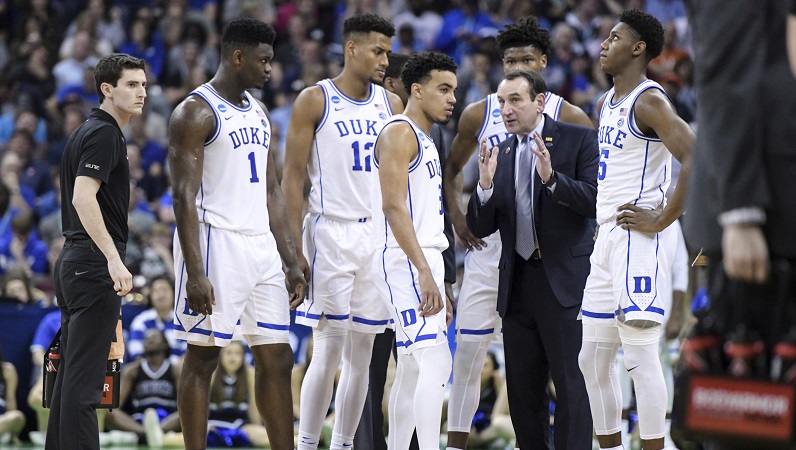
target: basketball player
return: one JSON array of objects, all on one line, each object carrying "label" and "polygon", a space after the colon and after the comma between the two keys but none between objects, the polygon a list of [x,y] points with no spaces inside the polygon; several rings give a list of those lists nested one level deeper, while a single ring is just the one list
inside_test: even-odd
[{"label": "basketball player", "polygon": [[[264,106],[245,90],[260,87],[270,78],[275,33],[270,26],[248,17],[230,21],[223,32],[221,46],[221,64],[213,79],[197,88],[175,109],[170,121],[169,161],[171,168],[177,232],[174,242],[175,272],[178,282],[175,303],[175,336],[189,341],[179,384],[178,407],[186,449],[206,448],[209,387],[212,373],[216,369],[221,347],[228,346],[237,327],[249,345],[255,358],[256,404],[266,425],[272,449],[293,449],[293,425],[290,381],[293,357],[289,342],[289,309],[303,300],[306,287],[290,232],[287,212],[270,153],[271,123]],[[283,261],[287,270],[287,292]]]},{"label": "basketball player", "polygon": [[[645,450],[663,448],[667,402],[666,387],[658,354],[661,323],[664,317],[663,293],[671,289],[670,270],[676,243],[675,229],[667,227],[682,214],[694,137],[693,130],[678,116],[661,86],[645,77],[647,64],[661,52],[664,36],[663,28],[656,18],[637,10],[628,10],[621,14],[619,22],[601,46],[600,60],[603,70],[613,76],[615,86],[598,101],[600,158],[598,174],[597,219],[599,227],[582,305],[583,341],[579,362],[587,385],[595,430],[601,449],[622,448],[620,435],[621,395],[615,363],[618,346],[622,343],[625,365],[633,380],[637,400],[641,442]],[[682,163],[682,172],[671,199],[667,202],[664,195],[670,183],[672,154]]]},{"label": "basketball player", "polygon": [[395,323],[398,358],[395,379],[390,396],[388,450],[407,450],[415,427],[420,450],[439,449],[440,425],[445,386],[451,372],[451,357],[446,334],[446,308],[445,304],[443,251],[449,246],[444,227],[439,154],[429,134],[434,123],[446,123],[452,115],[457,84],[455,61],[446,55],[426,52],[411,56],[401,76],[405,88],[410,95],[404,114],[394,116],[381,132],[374,151],[375,176],[373,180],[373,243],[377,250],[373,257],[373,274],[379,278],[378,286]]},{"label": "basketball player", "polygon": [[335,373],[342,359],[342,371],[335,399],[335,419],[331,448],[337,450],[351,447],[367,392],[368,369],[375,335],[385,330],[390,314],[377,299],[370,269],[371,253],[371,201],[372,151],[377,135],[392,114],[404,109],[400,99],[380,86],[388,61],[394,28],[390,23],[375,15],[367,14],[348,18],[343,25],[344,68],[341,74],[302,91],[295,101],[293,114],[288,128],[283,185],[293,225],[294,238],[300,243],[305,181],[308,174],[311,185],[308,212],[304,221],[303,248],[305,275],[309,282],[309,298],[297,309],[296,322],[313,327],[313,355],[302,384],[298,444],[298,450],[313,450],[317,448],[325,414],[331,401]]},{"label": "basketball player", "polygon": [[[461,203],[462,182],[461,171],[482,140],[486,138],[491,149],[509,136],[503,123],[496,94],[491,94],[487,98],[466,107],[459,121],[458,132],[452,143],[451,153],[443,168],[443,188],[456,232],[467,247],[464,274],[457,307],[457,347],[454,361],[453,380],[448,406],[448,445],[453,448],[465,448],[480,396],[480,376],[489,344],[500,334],[501,322],[496,307],[498,284],[498,263],[501,253],[501,243],[499,231],[481,241],[467,227]],[[497,46],[502,55],[504,71],[527,70],[540,73],[546,66],[551,44],[548,31],[540,28],[535,17],[530,16],[515,24],[509,24],[497,35]],[[591,120],[584,112],[559,96],[547,91],[544,113],[556,120],[593,127]]]}]

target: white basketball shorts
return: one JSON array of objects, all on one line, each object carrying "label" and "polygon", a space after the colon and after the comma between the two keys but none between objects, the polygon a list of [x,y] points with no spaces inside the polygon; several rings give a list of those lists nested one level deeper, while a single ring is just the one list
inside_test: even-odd
[{"label": "white basketball shorts", "polygon": [[443,301],[443,309],[435,315],[421,317],[417,309],[421,302],[421,293],[417,268],[410,261],[401,248],[379,249],[374,256],[372,265],[374,273],[379,279],[377,283],[381,298],[388,307],[395,325],[397,352],[407,354],[421,348],[431,347],[446,336],[446,314],[444,282],[444,265],[441,250],[433,248],[422,248]]},{"label": "white basketball shorts", "polygon": [[304,221],[303,240],[303,250],[311,270],[311,277],[308,289],[308,298],[297,308],[296,322],[313,327],[317,327],[322,316],[327,319],[329,326],[347,328],[364,333],[377,334],[383,332],[389,323],[389,312],[378,298],[371,266],[373,252],[371,238],[372,223],[370,219],[359,221],[339,221],[315,214],[307,214]]},{"label": "white basketball shorts", "polygon": [[189,342],[223,347],[229,344],[236,330],[243,335],[263,335],[280,342],[289,342],[289,327],[290,323],[289,300],[281,259],[272,233],[257,235],[247,235],[214,227],[200,222],[200,247],[206,274],[213,286],[215,301],[212,314],[207,316],[191,311],[188,305],[186,290],[187,275],[179,238],[175,232],[173,252],[177,285],[175,296],[175,336]]},{"label": "white basketball shorts", "polygon": [[499,231],[483,239],[488,246],[480,250],[468,251],[465,256],[464,265],[464,272],[456,310],[456,325],[458,333],[457,338],[465,341],[484,342],[490,342],[502,335],[502,322],[496,309],[498,289],[499,273],[498,265],[501,254],[502,245]]},{"label": "white basketball shorts", "polygon": [[645,233],[627,230],[610,223],[600,227],[594,250],[590,258],[591,269],[585,286],[582,307],[582,321],[599,325],[610,325],[615,320],[645,320],[662,323],[665,312],[664,298],[670,297],[671,284],[670,279],[671,265],[675,250],[676,238],[670,227],[659,233]]}]

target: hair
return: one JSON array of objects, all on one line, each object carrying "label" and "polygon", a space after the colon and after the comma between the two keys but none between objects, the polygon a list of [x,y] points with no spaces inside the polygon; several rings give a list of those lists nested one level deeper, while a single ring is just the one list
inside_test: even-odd
[{"label": "hair", "polygon": [[255,19],[247,17],[240,17],[227,23],[223,30],[221,41],[221,52],[226,55],[241,47],[255,47],[263,43],[273,46],[276,37],[276,33],[270,25]]},{"label": "hair", "polygon": [[504,76],[504,80],[513,80],[519,78],[525,78],[528,82],[531,99],[533,99],[540,94],[543,94],[547,91],[546,84],[543,78],[540,74],[534,72],[523,70],[517,70],[508,73]]},{"label": "hair", "polygon": [[371,32],[376,32],[391,38],[395,35],[395,26],[381,17],[373,14],[364,14],[351,17],[345,20],[343,26],[342,41],[344,45],[349,40],[356,34],[367,34]]},{"label": "hair", "polygon": [[145,70],[145,63],[143,59],[138,58],[122,53],[114,53],[100,59],[94,70],[94,74],[96,89],[99,99],[100,104],[104,101],[105,97],[100,87],[104,83],[108,83],[115,88],[124,70],[137,70],[135,69]]},{"label": "hair", "polygon": [[550,33],[545,29],[540,27],[536,16],[529,16],[522,19],[517,23],[505,25],[504,30],[500,31],[496,38],[496,44],[499,52],[502,58],[505,51],[511,48],[531,46],[538,49],[543,55],[550,55],[551,43]]},{"label": "hair", "polygon": [[406,64],[411,56],[401,53],[392,52],[388,56],[388,67],[386,68],[384,78],[400,78]]},{"label": "hair", "polygon": [[163,355],[164,358],[168,359],[172,351],[164,332],[157,328],[148,328],[144,334],[144,338],[146,338],[146,335],[151,333],[156,334],[162,339],[163,346],[159,349],[152,352],[144,352],[143,356],[152,356],[159,353]]},{"label": "hair", "polygon": [[30,304],[34,304],[36,300],[31,284],[31,281],[27,274],[20,267],[11,267],[2,278],[2,285],[0,289],[0,294],[4,297],[8,297],[7,286],[12,281],[18,280],[22,282],[25,287],[26,295],[28,296],[27,300],[17,299],[20,303]]},{"label": "hair", "polygon": [[624,23],[631,27],[638,36],[640,40],[646,42],[646,49],[645,53],[646,61],[648,62],[660,55],[664,45],[664,29],[660,21],[651,15],[635,9],[622,12],[619,18],[620,22]]},{"label": "hair", "polygon": [[456,74],[457,66],[453,58],[439,52],[422,52],[411,56],[408,60],[401,75],[401,79],[404,84],[404,87],[407,93],[411,94],[411,86],[415,83],[423,84],[431,78],[431,73],[433,70],[448,71]]},{"label": "hair", "polygon": [[[247,365],[245,361],[245,352],[244,359],[241,365],[235,373],[236,377],[232,401],[237,405],[241,403],[245,403],[249,397],[249,390]],[[212,377],[210,393],[209,398],[211,403],[218,405],[222,402],[230,399],[225,399],[224,388],[224,370],[221,357],[219,357],[218,365]],[[229,346],[225,347],[222,351],[232,345],[239,345],[243,347],[239,341],[232,341]],[[249,406],[254,408],[254,405]]]}]

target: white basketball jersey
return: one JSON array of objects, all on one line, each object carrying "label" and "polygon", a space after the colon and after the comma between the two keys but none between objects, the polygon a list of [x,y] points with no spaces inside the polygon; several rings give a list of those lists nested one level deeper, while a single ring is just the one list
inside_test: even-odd
[{"label": "white basketball jersey", "polygon": [[266,174],[271,134],[271,126],[263,110],[254,98],[248,92],[244,93],[249,104],[241,108],[225,100],[211,85],[206,83],[198,87],[191,94],[206,100],[216,117],[216,129],[214,135],[205,143],[201,185],[195,201],[200,222],[219,228],[249,235],[265,234],[270,232],[267,198]]},{"label": "white basketball jersey", "polygon": [[308,171],[311,182],[311,189],[309,197],[309,212],[321,214],[341,220],[357,220],[371,217],[371,190],[372,152],[378,134],[392,114],[387,91],[383,88],[374,84],[370,84],[370,94],[365,101],[356,101],[344,95],[329,78],[318,83],[323,92],[325,100],[324,114],[315,131],[315,136],[308,165]]},{"label": "white basketball jersey", "polygon": [[598,224],[602,224],[616,217],[618,207],[626,203],[632,203],[639,207],[652,210],[665,203],[665,193],[671,181],[671,154],[658,137],[644,135],[639,131],[634,118],[634,105],[637,98],[647,89],[658,89],[664,92],[659,84],[650,80],[645,80],[621,101],[614,103],[614,87],[607,92],[600,114],[598,137],[600,152],[600,160],[598,168],[597,219]]},{"label": "white basketball jersey", "polygon": [[[407,116],[400,114],[395,116],[387,123],[406,122],[413,128],[416,136],[418,155],[409,165],[408,186],[406,204],[410,214],[419,245],[424,248],[436,248],[442,251],[448,247],[448,242],[444,232],[444,226],[441,184],[441,168],[438,151],[431,138],[427,135]],[[382,211],[382,196],[379,178],[379,167],[378,160],[374,158],[375,175],[372,182],[373,238],[376,248],[398,248],[399,246]]]},{"label": "white basketball jersey", "polygon": [[[478,135],[479,146],[482,138],[486,137],[488,148],[492,148],[510,136],[505,127],[500,112],[500,105],[498,101],[497,94],[493,93],[486,97],[485,114],[483,123]],[[556,121],[559,118],[561,106],[563,103],[563,98],[548,91],[545,95],[546,99],[544,111],[542,111]]]}]

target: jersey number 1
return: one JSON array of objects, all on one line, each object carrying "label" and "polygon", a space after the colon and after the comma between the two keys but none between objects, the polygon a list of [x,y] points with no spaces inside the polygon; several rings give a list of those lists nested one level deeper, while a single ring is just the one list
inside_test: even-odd
[{"label": "jersey number 1", "polygon": [[255,154],[256,153],[252,152],[248,154],[248,158],[250,162],[251,174],[250,182],[253,183],[258,183],[259,179],[257,173],[255,157]]}]

